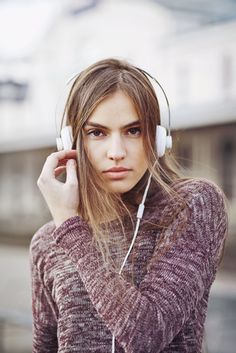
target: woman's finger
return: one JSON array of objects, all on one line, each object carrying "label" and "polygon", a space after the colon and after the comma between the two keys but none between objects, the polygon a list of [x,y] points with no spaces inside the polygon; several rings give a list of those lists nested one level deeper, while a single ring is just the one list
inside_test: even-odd
[{"label": "woman's finger", "polygon": [[47,178],[51,178],[55,177],[54,171],[59,165],[61,160],[62,161],[66,159],[75,158],[76,158],[77,152],[76,150],[72,150],[66,151],[62,150],[64,151],[55,152],[49,155],[47,158],[42,170],[41,176],[43,179]]},{"label": "woman's finger", "polygon": [[71,185],[76,185],[78,184],[77,169],[77,164],[75,160],[73,159],[69,159],[66,165],[66,183],[73,184]]},{"label": "woman's finger", "polygon": [[54,171],[54,173],[55,177],[59,176],[61,174],[66,170],[66,166],[61,166],[57,167]]}]

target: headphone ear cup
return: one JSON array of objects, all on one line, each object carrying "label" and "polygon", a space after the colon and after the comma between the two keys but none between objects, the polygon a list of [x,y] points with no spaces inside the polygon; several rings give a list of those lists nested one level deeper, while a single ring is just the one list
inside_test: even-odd
[{"label": "headphone ear cup", "polygon": [[56,138],[57,151],[58,150],[59,151],[63,150],[63,145],[62,140],[59,136],[59,138]]},{"label": "headphone ear cup", "polygon": [[157,125],[156,128],[156,145],[157,153],[158,157],[163,157],[165,153],[166,147],[167,132],[165,128],[163,126],[159,125]]}]

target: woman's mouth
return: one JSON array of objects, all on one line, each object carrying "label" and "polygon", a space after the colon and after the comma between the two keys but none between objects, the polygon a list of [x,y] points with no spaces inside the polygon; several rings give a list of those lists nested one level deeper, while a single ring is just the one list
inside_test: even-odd
[{"label": "woman's mouth", "polygon": [[110,179],[115,180],[119,180],[127,177],[131,169],[123,167],[114,167],[102,172]]}]

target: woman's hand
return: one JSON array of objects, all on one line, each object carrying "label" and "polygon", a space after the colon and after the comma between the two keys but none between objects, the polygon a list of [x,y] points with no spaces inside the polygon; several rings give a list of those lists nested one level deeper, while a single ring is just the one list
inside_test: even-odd
[{"label": "woman's hand", "polygon": [[[55,152],[48,156],[38,179],[37,184],[40,190],[43,195],[51,213],[56,226],[57,227],[66,220],[71,217],[78,215],[78,190],[77,167],[76,159],[77,151],[74,150]],[[65,183],[55,179],[66,169],[66,179]]]}]

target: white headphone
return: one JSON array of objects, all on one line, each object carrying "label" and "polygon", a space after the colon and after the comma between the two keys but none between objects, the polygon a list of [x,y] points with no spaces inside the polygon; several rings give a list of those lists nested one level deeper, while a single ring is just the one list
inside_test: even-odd
[{"label": "white headphone", "polygon": [[172,147],[172,136],[167,134],[167,132],[166,128],[160,125],[157,125],[156,128],[156,143],[157,153],[158,157],[163,157],[165,153],[166,149],[171,149]]},{"label": "white headphone", "polygon": [[58,151],[64,150],[68,150],[72,149],[73,139],[72,131],[72,127],[70,126],[64,126],[61,130],[61,131],[60,135],[62,136],[56,138],[56,142]]},{"label": "white headphone", "polygon": [[[160,87],[164,95],[167,104],[168,110],[168,129],[161,125],[156,125],[156,147],[158,158],[163,157],[167,149],[171,150],[172,146],[171,125],[171,120],[169,102],[166,94],[163,88],[157,79],[156,79],[143,69],[136,67],[150,82],[155,92],[155,85],[153,85],[152,80]],[[61,131],[61,137],[56,138],[57,148],[58,150],[67,149],[71,149],[73,141],[72,130],[71,126],[65,126]]]}]

